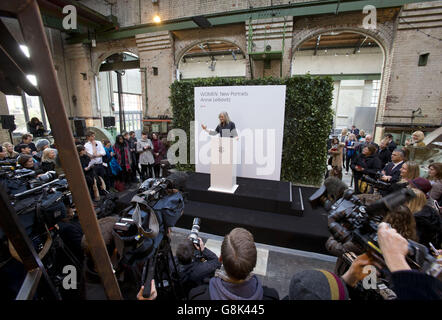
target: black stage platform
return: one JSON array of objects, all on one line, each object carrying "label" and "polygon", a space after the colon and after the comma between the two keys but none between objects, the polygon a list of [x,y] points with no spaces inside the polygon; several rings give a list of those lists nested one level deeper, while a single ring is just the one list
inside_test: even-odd
[{"label": "black stage platform", "polygon": [[[324,246],[329,234],[327,227],[327,214],[322,208],[312,209],[308,199],[317,189],[316,188],[293,186],[286,182],[282,182],[256,179],[237,178],[238,188],[234,195],[206,191],[210,183],[210,178],[208,174],[192,173],[186,183],[188,195],[183,217],[177,222],[177,227],[190,229],[194,217],[202,217],[201,231],[207,233],[223,236],[236,227],[243,227],[249,230],[254,236],[256,242],[314,252],[328,254]],[[292,198],[290,203],[290,193]]]},{"label": "black stage platform", "polygon": [[[194,182],[199,181],[208,185],[208,181],[204,182],[205,177],[198,174],[191,174],[187,182],[192,188],[187,190],[187,198],[183,215],[178,221],[176,226],[190,230],[194,217],[202,217],[201,232],[223,236],[236,227],[244,227],[253,234],[256,242],[272,245],[326,254],[325,243],[329,235],[327,227],[327,215],[324,209],[320,208],[312,209],[308,199],[318,188],[292,186],[292,194],[295,208],[304,205],[303,216],[292,214],[273,212],[232,206],[226,201],[219,203],[209,203],[210,197],[216,197],[205,192],[202,186],[191,186]],[[118,194],[119,198],[117,202],[117,212],[130,205],[130,201],[137,191],[137,186]],[[256,206],[253,201],[264,205],[269,194],[261,194],[249,195],[251,203],[245,202],[243,198],[239,203],[244,203],[248,206]],[[279,182],[270,181],[273,188],[272,192],[278,189]],[[258,186],[251,182],[246,180],[248,186],[254,191]],[[299,188],[302,192],[302,203],[299,199]],[[221,193],[217,201],[223,197]],[[244,178],[238,178],[238,183]],[[247,196],[247,190],[243,190]],[[237,193],[241,191],[238,187]],[[243,188],[247,185],[243,184]]]},{"label": "black stage platform", "polygon": [[291,215],[303,215],[304,206],[301,195],[301,190],[297,187],[293,187],[291,183],[287,182],[237,177],[237,181],[238,187],[234,194],[209,191],[210,183],[210,175],[202,173],[192,173],[187,180],[186,185],[189,200],[201,202],[206,202],[211,204],[224,205],[240,208],[270,212]]}]

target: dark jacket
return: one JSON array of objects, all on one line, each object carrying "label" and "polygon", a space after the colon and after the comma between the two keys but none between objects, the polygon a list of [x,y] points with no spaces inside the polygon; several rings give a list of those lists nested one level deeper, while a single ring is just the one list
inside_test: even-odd
[{"label": "dark jacket", "polygon": [[[351,167],[353,169],[354,175],[357,179],[361,178],[363,174],[366,174],[373,178],[375,178],[376,173],[381,170],[382,167],[381,162],[375,153],[374,155],[366,156],[362,154],[361,154],[356,157],[355,161],[352,162]],[[359,171],[355,170],[356,166],[358,166],[358,165],[365,169],[363,171]]]},{"label": "dark jacket", "polygon": [[387,149],[391,152],[389,153],[393,153],[393,152],[397,147],[396,143],[393,141],[392,141],[388,144]]},{"label": "dark jacket", "polygon": [[[31,152],[37,152],[37,149],[34,143],[32,142],[28,144],[28,145],[31,150]],[[19,147],[22,143],[23,144],[25,143],[21,142],[19,144],[14,147],[14,150],[19,153],[20,153]]]},{"label": "dark jacket", "polygon": [[43,161],[40,166],[41,170],[43,170],[45,172],[51,171],[55,171],[55,163],[53,162]]},{"label": "dark jacket", "polygon": [[381,149],[379,147],[377,154],[382,164],[382,167],[385,167],[386,164],[390,162],[391,162],[391,152],[387,149],[389,148]]},{"label": "dark jacket", "polygon": [[44,135],[45,131],[44,127],[42,122],[35,123],[31,123],[30,120],[27,124],[28,130],[34,137],[40,137]]},{"label": "dark jacket", "polygon": [[422,272],[415,270],[405,270],[391,273],[391,277],[393,285],[392,289],[396,294],[399,300],[442,300],[442,282],[435,278]]},{"label": "dark jacket", "polygon": [[214,276],[215,270],[221,267],[221,264],[218,259],[217,255],[210,250],[205,248],[201,255],[206,259],[205,263],[198,260],[193,261],[190,264],[184,265],[177,263],[178,267],[178,271],[183,288],[186,296],[189,294],[190,290],[199,286],[203,284],[205,279],[209,279]]},{"label": "dark jacket", "polygon": [[439,249],[441,245],[442,239],[442,219],[439,213],[432,207],[425,205],[422,210],[414,214],[416,222],[416,228],[418,237],[420,243],[428,247],[430,242],[437,248]]},{"label": "dark jacket", "polygon": [[[255,275],[249,280],[240,284],[236,284],[225,282],[225,281],[215,277],[211,279],[209,284],[205,284],[196,288],[191,290],[189,294],[189,300],[212,300],[212,295],[217,296],[219,300],[279,300],[279,293],[274,289],[262,286],[259,280]],[[258,295],[262,297],[260,299],[256,298]],[[218,292],[211,292],[211,290],[215,290]]]},{"label": "dark jacket", "polygon": [[384,172],[385,170],[385,175],[387,176],[391,176],[392,178],[390,182],[393,183],[400,181],[400,170],[404,162],[401,163],[395,167],[394,166],[395,165],[393,162],[389,162],[383,169]]}]

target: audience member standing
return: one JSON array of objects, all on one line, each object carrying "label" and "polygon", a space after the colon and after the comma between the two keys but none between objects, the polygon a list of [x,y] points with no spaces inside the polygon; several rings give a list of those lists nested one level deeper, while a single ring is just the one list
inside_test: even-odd
[{"label": "audience member standing", "polygon": [[133,182],[137,182],[137,177],[136,175],[139,170],[137,169],[136,152],[136,144],[128,132],[124,132],[126,133],[123,133],[123,137],[126,141],[129,148],[130,163],[131,167],[130,174],[132,183]]},{"label": "audience member standing", "polygon": [[94,165],[91,161],[91,160],[87,154],[83,145],[77,145],[77,150],[79,154],[80,162],[82,166],[85,177],[88,187],[91,196],[94,201],[98,201],[100,200],[100,196],[98,191],[96,177],[94,173],[93,167]]},{"label": "audience member standing", "polygon": [[384,168],[387,163],[391,162],[391,154],[389,150],[388,149],[388,141],[385,139],[383,139],[380,144],[377,154],[382,164],[382,168]]},{"label": "audience member standing", "polygon": [[329,148],[329,154],[331,155],[332,161],[331,160],[332,169],[329,175],[334,176],[340,179],[342,179],[342,167],[343,165],[342,158],[344,146],[344,143],[340,143],[338,138],[333,138],[332,141],[332,146],[330,150]]},{"label": "audience member standing", "polygon": [[355,194],[364,193],[368,191],[364,186],[361,191],[361,186],[358,185],[361,181],[362,175],[366,174],[373,178],[374,178],[377,172],[382,169],[380,159],[375,155],[376,147],[371,144],[363,148],[362,153],[354,161],[351,166],[353,170],[353,174],[355,186]]},{"label": "audience member standing", "polygon": [[345,163],[346,173],[347,175],[350,168],[350,161],[353,161],[354,158],[356,153],[356,138],[355,134],[351,133],[349,136],[348,140],[346,142],[346,148],[345,146],[346,154],[346,159]]},{"label": "audience member standing", "polygon": [[84,145],[86,153],[91,159],[93,165],[93,169],[96,176],[101,177],[106,185],[107,186],[110,184],[107,176],[105,168],[103,165],[103,158],[106,154],[103,146],[101,142],[95,140],[95,133],[91,131],[86,133],[86,138],[88,142]]},{"label": "audience member standing", "polygon": [[154,168],[155,178],[161,177],[160,176],[161,160],[163,160],[166,153],[165,147],[161,140],[159,139],[157,134],[153,132],[152,136],[152,140],[154,156]]},{"label": "audience member standing", "polygon": [[360,131],[355,125],[352,125],[350,132],[351,133],[355,134],[355,136],[359,135]]},{"label": "audience member standing", "polygon": [[396,143],[393,140],[393,135],[388,133],[388,134],[385,135],[385,139],[387,139],[388,143],[388,149],[392,154],[393,152],[397,147]]},{"label": "audience member standing", "polygon": [[141,178],[143,181],[149,178],[153,177],[153,168],[152,166],[155,162],[153,154],[153,146],[152,142],[148,137],[147,132],[143,132],[141,139],[137,143],[136,149],[139,154],[139,162],[141,166]]},{"label": "audience member standing", "polygon": [[[131,157],[129,145],[122,135],[118,135],[116,138],[116,142],[114,146],[115,155],[118,163],[122,169],[117,177],[120,182],[124,182],[125,184],[130,183],[131,179]],[[116,187],[117,190],[119,189]]]}]

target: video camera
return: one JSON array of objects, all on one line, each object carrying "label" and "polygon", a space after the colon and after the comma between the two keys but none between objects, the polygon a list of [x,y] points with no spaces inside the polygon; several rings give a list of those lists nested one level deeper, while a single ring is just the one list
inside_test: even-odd
[{"label": "video camera", "polygon": [[381,179],[383,175],[382,172],[378,171],[375,175],[375,179],[369,176],[364,174],[361,178],[361,180],[364,181],[373,187],[381,191],[382,194],[386,194],[400,190],[401,188],[405,188],[407,185],[407,183],[396,183],[386,182],[382,180]]},{"label": "video camera", "polygon": [[[342,243],[351,242],[360,247],[362,252],[368,252],[383,265],[385,266],[381,251],[377,242],[377,228],[386,213],[393,210],[398,206],[409,201],[416,196],[411,189],[403,188],[382,198],[368,206],[362,205],[360,199],[354,195],[354,191],[350,189],[344,191],[341,198],[331,204],[328,200],[322,201],[326,206],[328,213],[328,228],[333,237],[338,241]],[[421,271],[435,277],[440,277],[442,274],[442,268],[424,245],[408,240],[409,246],[409,251],[407,257],[407,261],[411,268]],[[313,206],[318,204],[319,199],[326,199],[327,188],[321,188],[309,199]]]},{"label": "video camera", "polygon": [[[168,229],[174,226],[183,213],[184,207],[184,199],[180,191],[184,188],[186,174],[180,173],[174,173],[167,178],[149,179],[141,184],[136,195],[131,199],[131,205],[121,212],[119,221],[115,224],[113,232],[114,238],[120,259],[117,273],[133,279],[137,283],[145,286],[143,294],[147,298],[150,294],[151,280],[155,278],[159,293],[178,295],[176,285],[177,281],[176,277],[177,273],[168,236]],[[175,270],[170,270],[171,261]]]}]

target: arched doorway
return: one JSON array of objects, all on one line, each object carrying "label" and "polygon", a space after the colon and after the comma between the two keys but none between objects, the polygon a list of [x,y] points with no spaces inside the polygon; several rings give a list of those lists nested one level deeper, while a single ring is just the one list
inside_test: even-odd
[{"label": "arched doorway", "polygon": [[103,60],[100,65],[97,80],[97,103],[101,117],[115,117],[115,125],[116,133],[120,133],[123,131],[135,131],[139,137],[142,129],[142,101],[142,91],[144,75],[140,67],[140,62],[138,56],[133,53],[124,51],[126,52],[114,53]]},{"label": "arched doorway", "polygon": [[209,40],[191,46],[179,59],[177,77],[178,80],[189,80],[199,78],[219,77],[234,78],[246,78],[246,68],[247,62],[245,54],[238,46],[230,42],[219,40]]},{"label": "arched doorway", "polygon": [[367,34],[351,30],[336,30],[334,31],[319,32],[307,38],[296,47],[293,56],[291,71],[291,76],[308,74],[332,76],[334,83],[334,89],[332,106],[335,112],[334,124],[335,134],[339,134],[343,128],[350,128],[353,124],[367,133],[374,134],[376,118],[380,100],[383,75],[386,59],[385,50],[378,40]]}]

